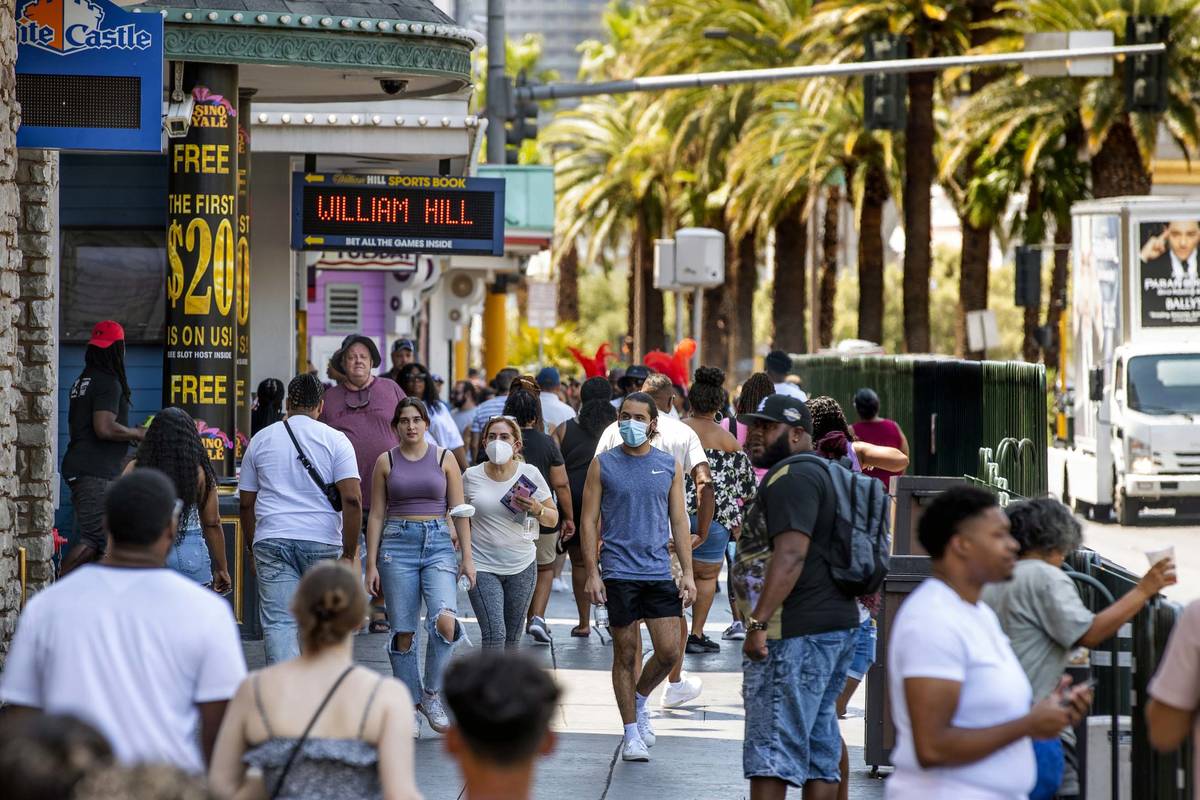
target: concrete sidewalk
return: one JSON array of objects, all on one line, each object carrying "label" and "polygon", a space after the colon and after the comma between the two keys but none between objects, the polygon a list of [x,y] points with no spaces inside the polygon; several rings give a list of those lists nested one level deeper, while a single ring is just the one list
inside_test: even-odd
[{"label": "concrete sidewalk", "polygon": [[[554,592],[548,615],[554,638],[552,645],[538,645],[526,637],[526,652],[542,660],[563,687],[564,697],[555,726],[558,736],[558,750],[540,765],[535,797],[558,800],[597,800],[645,797],[657,800],[729,800],[748,797],[748,784],[742,777],[741,754],[744,720],[741,698],[741,642],[719,641],[731,618],[725,594],[718,594],[705,631],[722,645],[721,653],[686,657],[685,669],[704,680],[703,694],[686,709],[659,710],[660,687],[651,698],[657,740],[649,763],[624,763],[617,757],[622,732],[610,681],[611,649],[607,638],[595,631],[588,639],[571,638],[570,629],[576,622],[574,600],[569,593]],[[439,736],[425,725],[416,747],[417,780],[426,800],[456,800],[464,789],[455,764],[444,752]],[[850,797],[856,800],[882,800],[883,781],[871,777],[862,757],[865,688],[859,690],[841,727],[851,756]],[[358,635],[354,649],[357,661],[384,673],[391,672],[386,655],[387,634]],[[460,615],[464,617],[473,646],[478,646],[480,636],[465,593],[459,596]],[[246,661],[252,670],[264,664],[262,642],[246,642]]]}]

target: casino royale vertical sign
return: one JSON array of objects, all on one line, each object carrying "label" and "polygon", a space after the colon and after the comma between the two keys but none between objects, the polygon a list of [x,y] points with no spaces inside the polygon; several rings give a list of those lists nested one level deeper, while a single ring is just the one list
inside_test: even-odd
[{"label": "casino royale vertical sign", "polygon": [[253,89],[239,89],[237,124],[237,190],[238,208],[235,283],[235,296],[237,327],[236,366],[236,397],[235,462],[240,463],[251,434],[250,365],[250,230],[251,223],[250,202],[250,126]]},{"label": "casino royale vertical sign", "polygon": [[167,238],[167,301],[163,404],[183,407],[196,421],[203,443],[219,475],[230,476],[234,472],[237,326],[236,286],[238,227],[237,180],[237,67],[232,65],[187,64],[183,83],[195,101],[190,130],[185,138],[169,140],[168,223]]}]

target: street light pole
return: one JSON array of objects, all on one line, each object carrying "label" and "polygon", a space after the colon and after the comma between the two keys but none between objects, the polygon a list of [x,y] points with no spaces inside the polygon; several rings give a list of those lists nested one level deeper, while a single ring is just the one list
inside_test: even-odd
[{"label": "street light pole", "polygon": [[487,69],[486,82],[487,94],[485,115],[488,121],[487,152],[487,163],[505,164],[505,129],[504,125],[508,110],[508,92],[505,74],[506,60],[505,0],[487,0]]}]

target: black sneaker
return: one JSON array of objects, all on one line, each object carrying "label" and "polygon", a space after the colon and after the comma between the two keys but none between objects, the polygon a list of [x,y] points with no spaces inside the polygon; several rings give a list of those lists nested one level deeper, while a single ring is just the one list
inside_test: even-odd
[{"label": "black sneaker", "polygon": [[699,637],[689,634],[685,650],[689,654],[706,654],[720,651],[720,645],[712,640],[706,635]]}]

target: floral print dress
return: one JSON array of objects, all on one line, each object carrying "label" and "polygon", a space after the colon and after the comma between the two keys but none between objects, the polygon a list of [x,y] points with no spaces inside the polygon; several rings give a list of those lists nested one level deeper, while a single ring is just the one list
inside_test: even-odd
[{"label": "floral print dress", "polygon": [[[754,470],[744,450],[730,451],[712,449],[705,449],[709,467],[713,480],[715,505],[714,520],[731,532],[742,525],[742,507],[748,505],[757,492],[758,480]],[[694,482],[689,473],[685,478],[686,505],[690,516],[697,515],[698,499]]]}]

